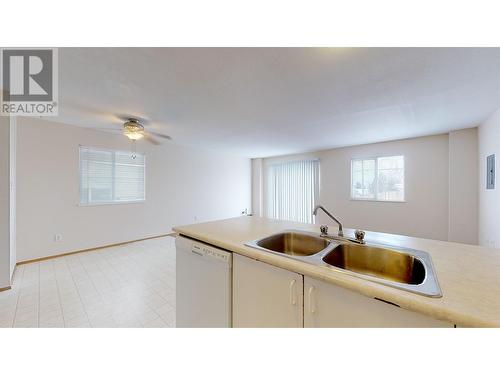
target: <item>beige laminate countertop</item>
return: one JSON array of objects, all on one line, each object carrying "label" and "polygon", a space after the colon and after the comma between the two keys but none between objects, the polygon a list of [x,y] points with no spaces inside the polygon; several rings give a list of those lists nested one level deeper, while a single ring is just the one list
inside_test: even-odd
[{"label": "beige laminate countertop", "polygon": [[[377,297],[396,304],[404,308],[443,320],[449,321],[459,326],[478,327],[500,327],[500,250],[470,245],[373,232],[366,232],[365,241],[411,248],[428,252],[431,256],[443,297],[439,298],[427,297],[375,283],[329,269],[318,267],[299,261],[246,246],[246,242],[264,237],[285,230],[294,229],[312,231],[319,234],[319,225],[313,225],[248,216],[243,216],[237,218],[176,227],[174,231],[185,236],[286,269],[315,278],[327,281],[371,297]],[[353,236],[353,229],[344,229],[345,235]]]}]

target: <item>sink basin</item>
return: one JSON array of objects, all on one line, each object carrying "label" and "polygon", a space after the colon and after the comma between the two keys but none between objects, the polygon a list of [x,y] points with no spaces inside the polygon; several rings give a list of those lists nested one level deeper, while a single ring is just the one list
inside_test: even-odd
[{"label": "sink basin", "polygon": [[414,249],[396,247],[373,243],[361,244],[355,243],[346,238],[326,238],[314,233],[295,230],[288,230],[264,238],[247,242],[247,246],[264,251],[291,258],[318,267],[318,269],[344,273],[373,282],[419,294],[431,297],[438,297],[442,296],[430,255],[426,252]]},{"label": "sink basin", "polygon": [[327,248],[332,242],[320,237],[299,232],[292,232],[290,231],[276,234],[257,241],[255,241],[255,245],[261,248],[275,252],[295,256],[310,256],[318,253]]},{"label": "sink basin", "polygon": [[394,251],[389,249],[375,246],[355,244],[353,243],[342,243],[333,250],[323,257],[323,261],[329,265],[354,272],[404,284],[418,285],[423,283],[426,277],[426,270],[424,265],[420,259],[408,253]]}]

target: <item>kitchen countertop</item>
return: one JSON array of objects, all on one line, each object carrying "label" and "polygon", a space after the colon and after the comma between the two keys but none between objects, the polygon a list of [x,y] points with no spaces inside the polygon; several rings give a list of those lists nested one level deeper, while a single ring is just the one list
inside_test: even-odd
[{"label": "kitchen countertop", "polygon": [[[319,233],[319,225],[306,224],[249,216],[182,226],[172,228],[175,232],[242,255],[279,267],[338,285],[371,297],[377,297],[396,304],[404,308],[456,324],[463,327],[500,327],[500,250],[496,249],[442,241],[423,239],[397,235],[367,231],[364,239],[368,242],[377,243],[410,248],[425,251],[430,254],[443,295],[441,298],[428,297],[382,285],[333,270],[315,266],[290,258],[245,246],[246,242],[257,239],[285,230],[304,230]],[[344,235],[353,237],[353,229],[344,229]]]}]

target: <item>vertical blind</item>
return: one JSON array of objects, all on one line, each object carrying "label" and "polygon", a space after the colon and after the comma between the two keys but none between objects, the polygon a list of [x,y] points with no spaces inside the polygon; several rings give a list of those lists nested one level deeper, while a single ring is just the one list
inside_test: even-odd
[{"label": "vertical blind", "polygon": [[313,223],[313,217],[312,212],[319,198],[319,160],[303,160],[270,165],[267,167],[266,184],[266,208],[267,216],[271,218],[308,223]]},{"label": "vertical blind", "polygon": [[80,160],[80,204],[100,204],[141,201],[145,200],[145,156],[144,154],[113,150],[105,150],[86,147],[81,146],[79,150]]}]

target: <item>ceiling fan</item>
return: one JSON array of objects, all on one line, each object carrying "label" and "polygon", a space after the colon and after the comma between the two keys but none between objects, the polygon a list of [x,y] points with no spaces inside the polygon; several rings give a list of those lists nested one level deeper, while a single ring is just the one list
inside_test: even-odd
[{"label": "ceiling fan", "polygon": [[162,145],[157,138],[161,138],[167,140],[172,140],[172,138],[168,135],[150,130],[148,128],[152,121],[149,119],[135,115],[119,113],[113,113],[78,103],[70,102],[63,106],[70,111],[70,113],[81,115],[91,115],[100,118],[100,122],[105,122],[110,125],[119,126],[119,128],[99,127],[86,127],[91,129],[100,130],[106,132],[120,132],[132,141],[133,145],[135,145],[136,141],[144,138],[147,141],[156,145]]},{"label": "ceiling fan", "polygon": [[117,120],[122,121],[122,125],[120,125],[120,129],[113,129],[91,128],[110,132],[120,132],[128,138],[134,143],[136,141],[144,138],[147,141],[153,144],[158,145],[162,144],[155,138],[157,137],[162,138],[168,140],[173,140],[170,136],[160,133],[146,129],[145,125],[149,123],[149,120],[137,117],[119,116],[114,116]]},{"label": "ceiling fan", "polygon": [[125,120],[123,126],[122,133],[131,140],[135,141],[143,138],[151,143],[157,145],[162,144],[156,140],[155,137],[158,137],[169,140],[173,139],[170,136],[160,133],[152,131],[146,130],[143,124],[146,122],[145,120],[133,117],[129,117],[121,120]]}]

